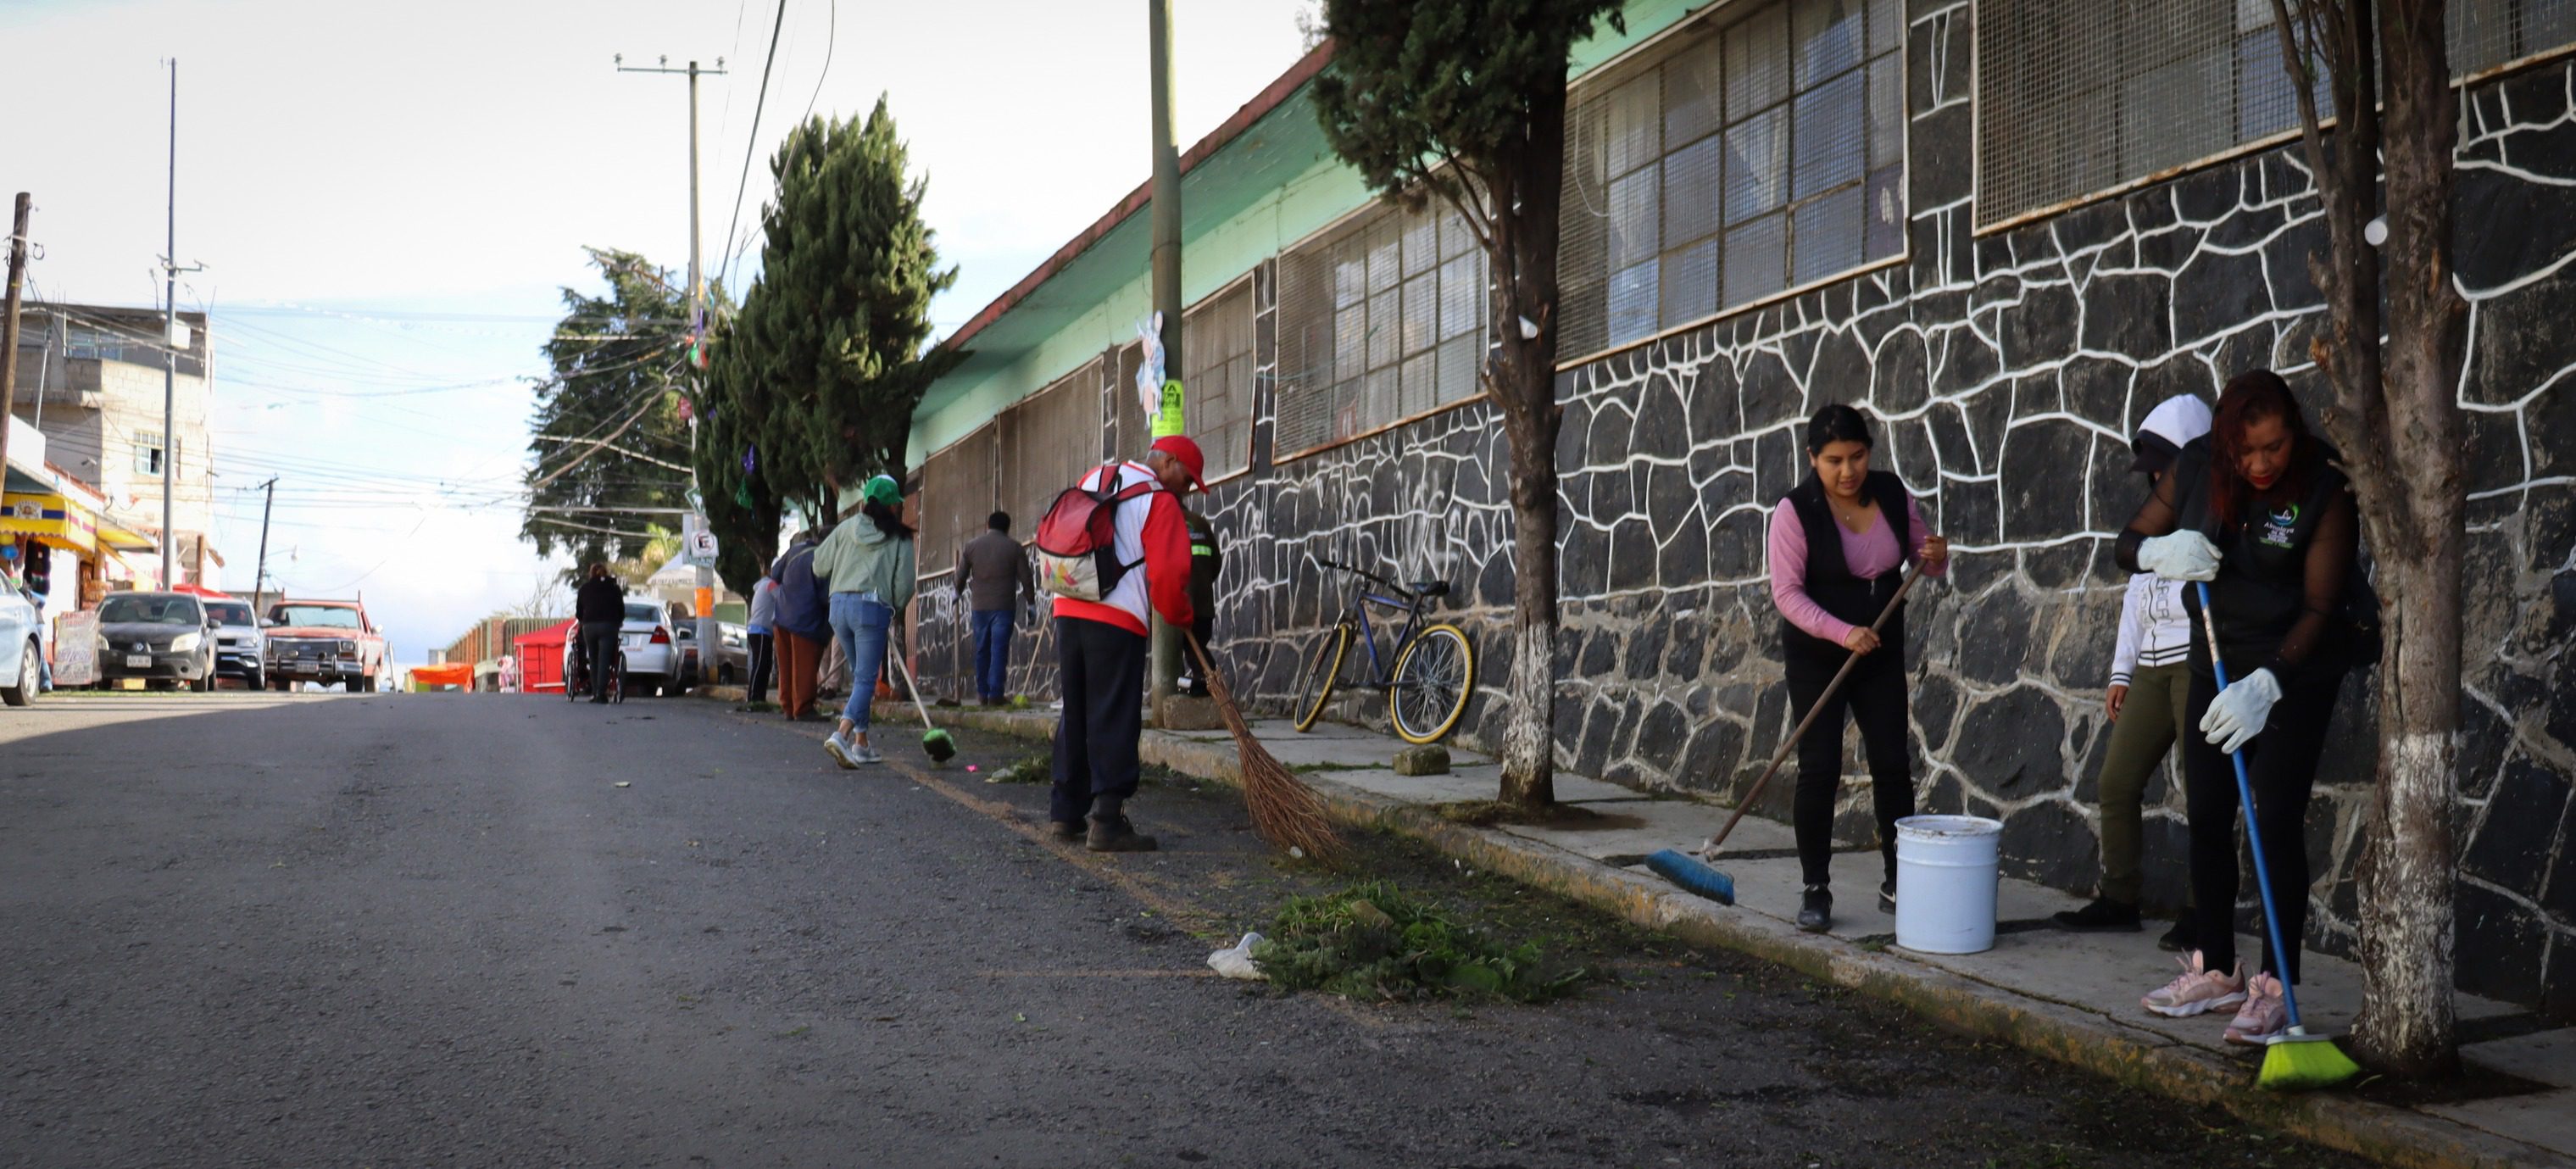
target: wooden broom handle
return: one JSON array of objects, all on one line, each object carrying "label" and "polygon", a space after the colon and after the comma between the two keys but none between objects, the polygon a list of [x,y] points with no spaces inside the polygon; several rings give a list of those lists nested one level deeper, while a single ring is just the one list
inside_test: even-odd
[{"label": "wooden broom handle", "polygon": [[[1772,776],[1776,773],[1863,656],[1855,651],[1846,660],[1795,728],[1774,753],[1767,767],[1736,806],[1720,831],[1702,847],[1702,855],[1712,853],[1723,844],[1746,812],[1756,801]],[[1869,628],[1874,635],[1883,628],[1921,575],[1919,571],[1905,573],[1898,589]],[[1902,646],[1896,646],[1894,651],[1902,654]]]}]

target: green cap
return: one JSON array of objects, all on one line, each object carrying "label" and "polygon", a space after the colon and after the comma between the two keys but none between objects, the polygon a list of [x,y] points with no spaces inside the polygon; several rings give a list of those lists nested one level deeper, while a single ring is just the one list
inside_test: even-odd
[{"label": "green cap", "polygon": [[863,487],[863,498],[890,507],[899,507],[903,501],[899,484],[889,476],[880,474],[869,479]]}]

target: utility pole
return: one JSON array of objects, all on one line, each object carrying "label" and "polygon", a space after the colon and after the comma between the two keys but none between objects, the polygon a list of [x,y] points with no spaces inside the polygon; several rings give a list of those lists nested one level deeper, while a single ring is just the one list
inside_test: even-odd
[{"label": "utility pole", "polygon": [[255,623],[264,612],[264,571],[274,494],[277,477],[273,476],[262,486],[267,496],[263,505],[263,517],[258,557],[255,566],[253,607]]},{"label": "utility pole", "polygon": [[[29,192],[19,192],[16,197],[13,226],[9,244],[5,300],[5,321],[0,321],[0,478],[5,476],[9,428],[13,418],[23,281],[26,258],[26,243],[32,204]],[[36,391],[41,410],[42,378]]]},{"label": "utility pole", "polygon": [[[685,69],[670,69],[664,56],[657,67],[625,67],[620,56],[615,59],[619,72],[685,74],[688,79],[689,111],[689,325],[693,352],[701,353],[706,327],[700,233],[700,191],[698,81],[702,75],[724,76],[724,58],[717,58],[715,69],[701,69],[697,61],[689,61]],[[696,639],[702,680],[710,674],[708,665],[719,653],[719,635],[713,613],[714,570],[710,564],[695,567],[694,610],[697,628]],[[702,389],[703,374],[693,361],[688,375],[694,392]],[[697,415],[693,409],[691,419],[693,454]],[[703,398],[701,391],[690,394],[693,405]],[[695,473],[692,469],[692,502],[695,509]]]},{"label": "utility pole", "polygon": [[[1151,89],[1152,174],[1150,200],[1152,295],[1154,310],[1160,317],[1166,379],[1179,380],[1183,366],[1181,202],[1172,72],[1171,20],[1172,0],[1148,0]],[[1151,694],[1156,702],[1176,692],[1182,657],[1181,634],[1154,614],[1152,629]],[[1120,457],[1139,458],[1143,452],[1125,451]]]},{"label": "utility pole", "polygon": [[[170,75],[167,220],[167,252],[161,259],[165,275],[165,332],[162,340],[165,356],[164,428],[161,434],[162,507],[160,588],[168,589],[176,586],[174,563],[176,534],[173,524],[175,472],[179,447],[175,425],[175,369],[179,342],[175,317],[175,276],[181,272],[202,270],[202,265],[179,266],[176,262],[175,229],[176,87],[177,65],[175,58],[169,61]],[[202,564],[202,532],[199,557]]]}]

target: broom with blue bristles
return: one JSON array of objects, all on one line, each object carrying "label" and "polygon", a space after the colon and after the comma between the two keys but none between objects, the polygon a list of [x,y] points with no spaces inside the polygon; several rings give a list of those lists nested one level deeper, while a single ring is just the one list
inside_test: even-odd
[{"label": "broom with blue bristles", "polygon": [[[2277,1090],[2330,1088],[2358,1076],[2363,1069],[2339,1050],[2329,1036],[2309,1034],[2304,1025],[2291,981],[2281,982],[2288,1023],[2286,1031],[2267,1040],[2267,1049],[2258,1078],[2258,1087]],[[2289,965],[2269,876],[2247,770],[2241,750],[2229,752],[2241,803],[2244,808],[2267,934],[2274,960],[2285,970]],[[2202,621],[2218,686],[2222,693],[2230,683],[2220,653],[2207,583],[2197,583]]]}]

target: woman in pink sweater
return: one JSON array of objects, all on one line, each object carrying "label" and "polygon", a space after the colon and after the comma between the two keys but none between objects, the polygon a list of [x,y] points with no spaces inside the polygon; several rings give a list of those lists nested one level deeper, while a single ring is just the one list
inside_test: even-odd
[{"label": "woman in pink sweater", "polygon": [[1783,650],[1793,715],[1802,719],[1846,660],[1856,654],[1861,661],[1799,743],[1793,817],[1805,889],[1797,922],[1802,931],[1823,932],[1831,927],[1830,863],[1834,807],[1841,781],[1845,710],[1859,727],[1869,767],[1885,874],[1878,901],[1883,912],[1895,911],[1895,821],[1915,811],[1906,737],[1908,718],[1903,660],[1904,616],[1901,606],[1879,635],[1869,628],[1897,591],[1902,563],[1937,577],[1947,572],[1947,539],[1929,529],[1895,473],[1871,470],[1872,439],[1865,416],[1851,406],[1832,404],[1809,421],[1806,445],[1812,473],[1773,510],[1768,536],[1771,591],[1783,619]]}]

